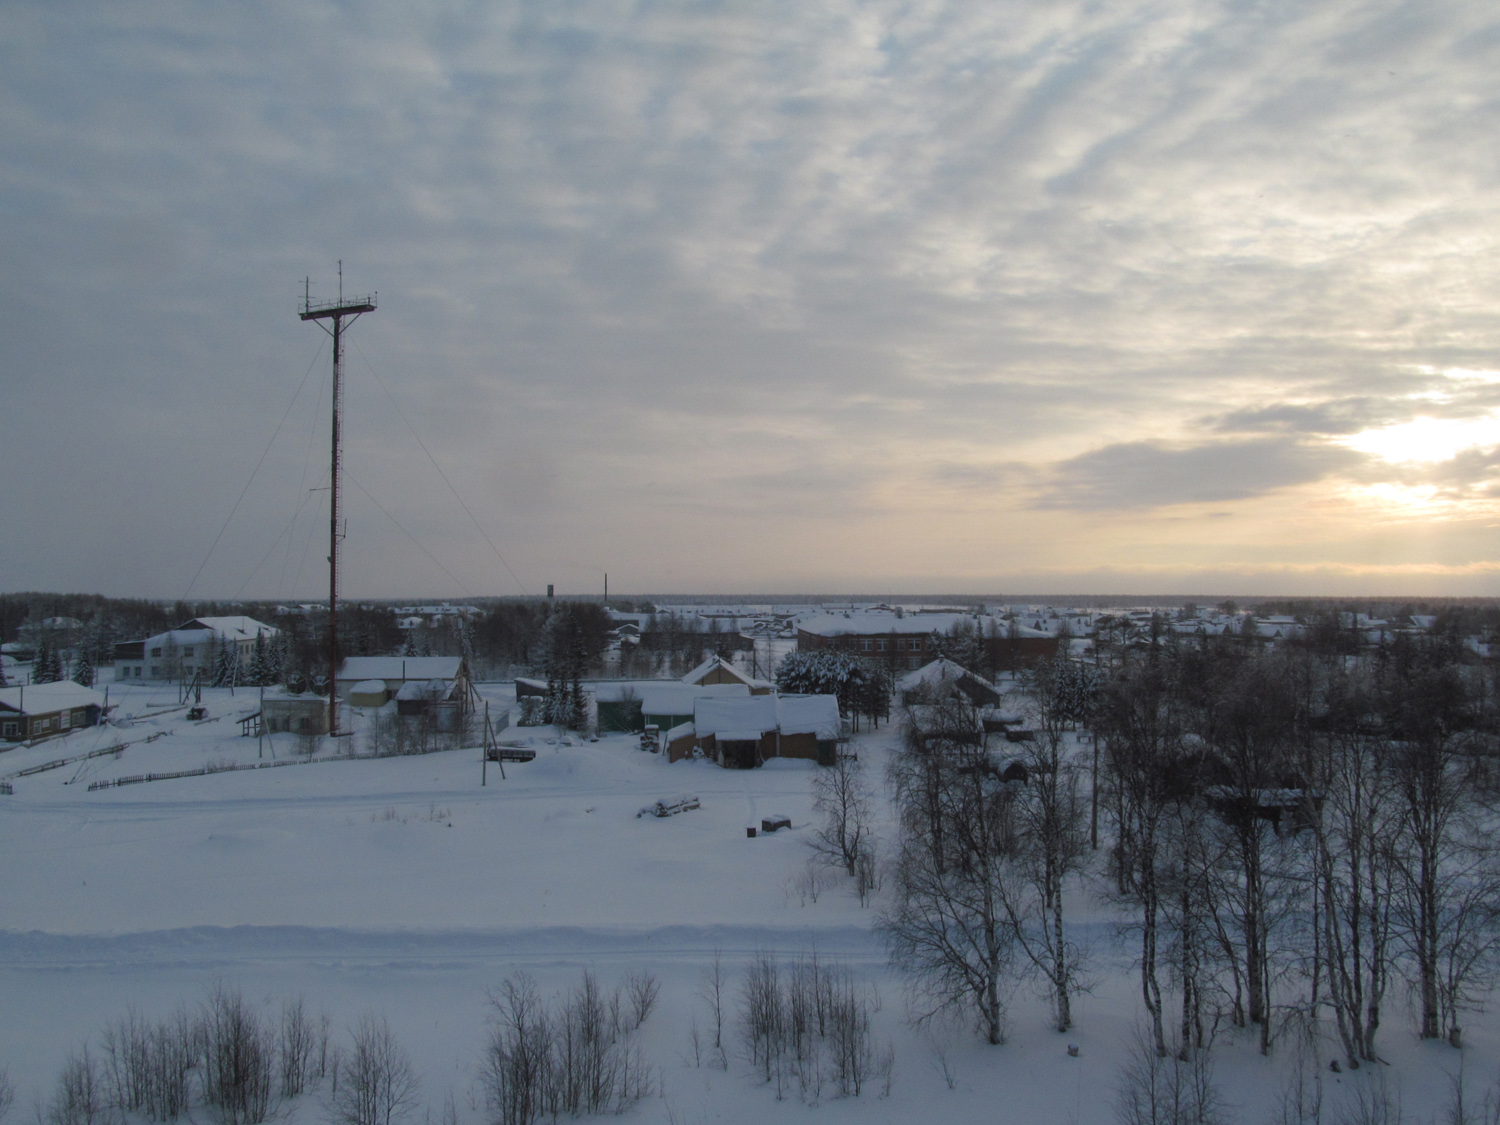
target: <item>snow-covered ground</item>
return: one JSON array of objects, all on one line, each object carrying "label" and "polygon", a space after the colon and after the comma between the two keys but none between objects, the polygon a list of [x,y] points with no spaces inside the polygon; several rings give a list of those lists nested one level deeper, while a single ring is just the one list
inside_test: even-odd
[{"label": "snow-covered ground", "polygon": [[[539,756],[481,784],[477,749],[400,758],[339,760],[88,790],[90,782],[131,775],[295,758],[295,739],[277,735],[265,749],[240,735],[236,717],[255,709],[254,693],[204,692],[211,722],[189,723],[173,690],[111,687],[111,702],[139,719],[0,754],[0,776],[127,741],[126,750],[13,780],[14,796],[0,796],[0,1055],[19,1088],[19,1114],[46,1095],[66,1056],[131,1006],[153,1019],[200,1000],[215,982],[234,984],[270,1014],[298,994],[343,1032],[366,1010],[384,1014],[415,1061],[434,1115],[450,1093],[464,1125],[484,1119],[475,1080],[489,1009],[485,993],[514,971],[529,971],[549,994],[567,989],[587,965],[608,985],[646,967],[663,981],[662,1001],[642,1032],[659,1091],[630,1113],[634,1120],[676,1122],[764,1120],[1110,1122],[1116,1072],[1133,1039],[1139,1005],[1129,946],[1115,936],[1113,909],[1079,895],[1077,936],[1093,947],[1095,988],[1076,1003],[1077,1029],[1062,1037],[1048,1028],[1045,1002],[1023,983],[1010,1004],[1011,1041],[989,1048],[961,1028],[935,1032],[907,1026],[901,985],[847,880],[829,874],[815,901],[800,887],[812,828],[809,763],[778,762],[744,773],[686,761],[671,767],[624,735],[564,745],[549,729],[506,730],[507,739],[530,738]],[[697,991],[702,970],[720,952],[736,989],[746,960],[761,949],[789,958],[812,951],[844,963],[882,996],[874,1032],[896,1052],[889,1096],[875,1082],[859,1099],[826,1098],[815,1110],[762,1084],[736,1047],[727,1072],[693,1062],[689,1027],[709,1018]],[[1413,1039],[1407,1017],[1393,1006],[1382,1034],[1387,1082],[1414,1121],[1439,1119],[1460,1053]],[[1225,1098],[1241,1122],[1270,1121],[1292,1052],[1261,1059],[1251,1038],[1222,1033],[1213,1055]],[[1488,1016],[1465,1029],[1469,1083],[1479,1092],[1496,1075],[1497,1024]],[[702,808],[665,819],[635,816],[644,804],[681,793],[697,794]],[[856,735],[855,748],[878,780],[893,733]],[[1369,1076],[1329,1073],[1326,1054],[1318,1071],[1334,1107]],[[792,830],[748,839],[744,828],[775,812],[792,818]],[[316,1094],[280,1110],[298,1121],[325,1117]],[[507,686],[483,686],[495,710],[511,703]]]}]

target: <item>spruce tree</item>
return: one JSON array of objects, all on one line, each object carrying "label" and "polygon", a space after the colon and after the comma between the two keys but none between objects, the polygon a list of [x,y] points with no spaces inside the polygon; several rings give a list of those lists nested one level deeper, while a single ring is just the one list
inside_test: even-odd
[{"label": "spruce tree", "polygon": [[238,645],[230,640],[225,640],[219,647],[216,661],[213,670],[211,684],[215,687],[230,687],[235,685],[239,680],[238,657]]},{"label": "spruce tree", "polygon": [[117,631],[112,620],[108,618],[101,618],[96,621],[94,633],[95,645],[93,660],[96,666],[113,660],[114,646],[117,636]]},{"label": "spruce tree", "polygon": [[269,686],[275,682],[272,676],[266,645],[263,636],[257,633],[249,671],[249,680],[252,686]]},{"label": "spruce tree", "polygon": [[79,685],[92,688],[95,681],[95,670],[88,648],[81,648],[73,666],[72,680]]},{"label": "spruce tree", "polygon": [[47,642],[43,642],[35,658],[32,674],[32,682],[38,684],[57,682],[61,678],[61,665],[58,655]]},{"label": "spruce tree", "polygon": [[283,630],[272,644],[273,656],[272,664],[273,682],[284,682],[293,672],[297,666],[292,637]]}]

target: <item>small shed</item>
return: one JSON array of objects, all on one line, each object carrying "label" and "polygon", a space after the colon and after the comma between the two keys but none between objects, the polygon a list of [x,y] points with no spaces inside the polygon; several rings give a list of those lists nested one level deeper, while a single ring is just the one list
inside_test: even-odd
[{"label": "small shed", "polygon": [[284,732],[297,734],[324,735],[329,732],[329,702],[325,697],[268,690],[262,704],[262,720],[266,731],[272,733]]},{"label": "small shed", "polygon": [[348,699],[350,706],[361,708],[377,708],[382,706],[389,700],[389,692],[385,681],[380,679],[367,679],[354,684],[350,689]]},{"label": "small shed", "polygon": [[842,734],[842,722],[836,695],[785,695],[778,698],[778,727],[777,754],[782,757],[811,759],[826,765],[834,764],[837,752],[837,743]]},{"label": "small shed", "polygon": [[446,697],[448,686],[441,678],[427,681],[409,681],[403,684],[395,694],[398,714],[404,716],[415,716],[427,713],[433,709],[434,704]]},{"label": "small shed", "polygon": [[621,681],[598,681],[585,686],[592,694],[596,709],[596,727],[599,732],[641,733],[648,723],[643,714],[643,693],[655,685],[650,681],[625,680]]},{"label": "small shed", "polygon": [[691,757],[696,746],[696,731],[691,721],[677,725],[667,731],[664,737],[668,761],[672,763]]}]

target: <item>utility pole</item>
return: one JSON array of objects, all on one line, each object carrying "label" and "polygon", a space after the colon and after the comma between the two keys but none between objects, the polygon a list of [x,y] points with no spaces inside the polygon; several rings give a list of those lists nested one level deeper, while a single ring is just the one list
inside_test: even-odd
[{"label": "utility pole", "polygon": [[310,299],[310,278],[305,281],[304,301],[300,313],[300,320],[331,321],[331,325],[319,324],[332,337],[332,395],[329,578],[329,736],[338,736],[338,707],[336,689],[336,676],[338,667],[337,616],[338,581],[338,545],[343,536],[339,513],[341,493],[342,371],[342,334],[346,317],[350,325],[361,315],[376,310],[375,294],[345,299],[342,289],[342,264],[339,260],[339,295],[337,301],[313,303]]}]

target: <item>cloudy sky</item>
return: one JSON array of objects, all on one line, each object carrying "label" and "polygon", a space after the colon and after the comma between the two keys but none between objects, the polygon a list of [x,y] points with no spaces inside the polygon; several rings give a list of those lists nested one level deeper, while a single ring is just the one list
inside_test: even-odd
[{"label": "cloudy sky", "polygon": [[379,305],[349,335],[345,581],[350,596],[403,597],[598,591],[627,592],[844,591],[1500,594],[1500,11],[1480,1],[825,0],[245,3],[8,0],[0,15],[0,587],[167,597],[315,597],[326,581],[329,342],[295,314],[308,275],[315,300],[346,292],[379,291]]}]

